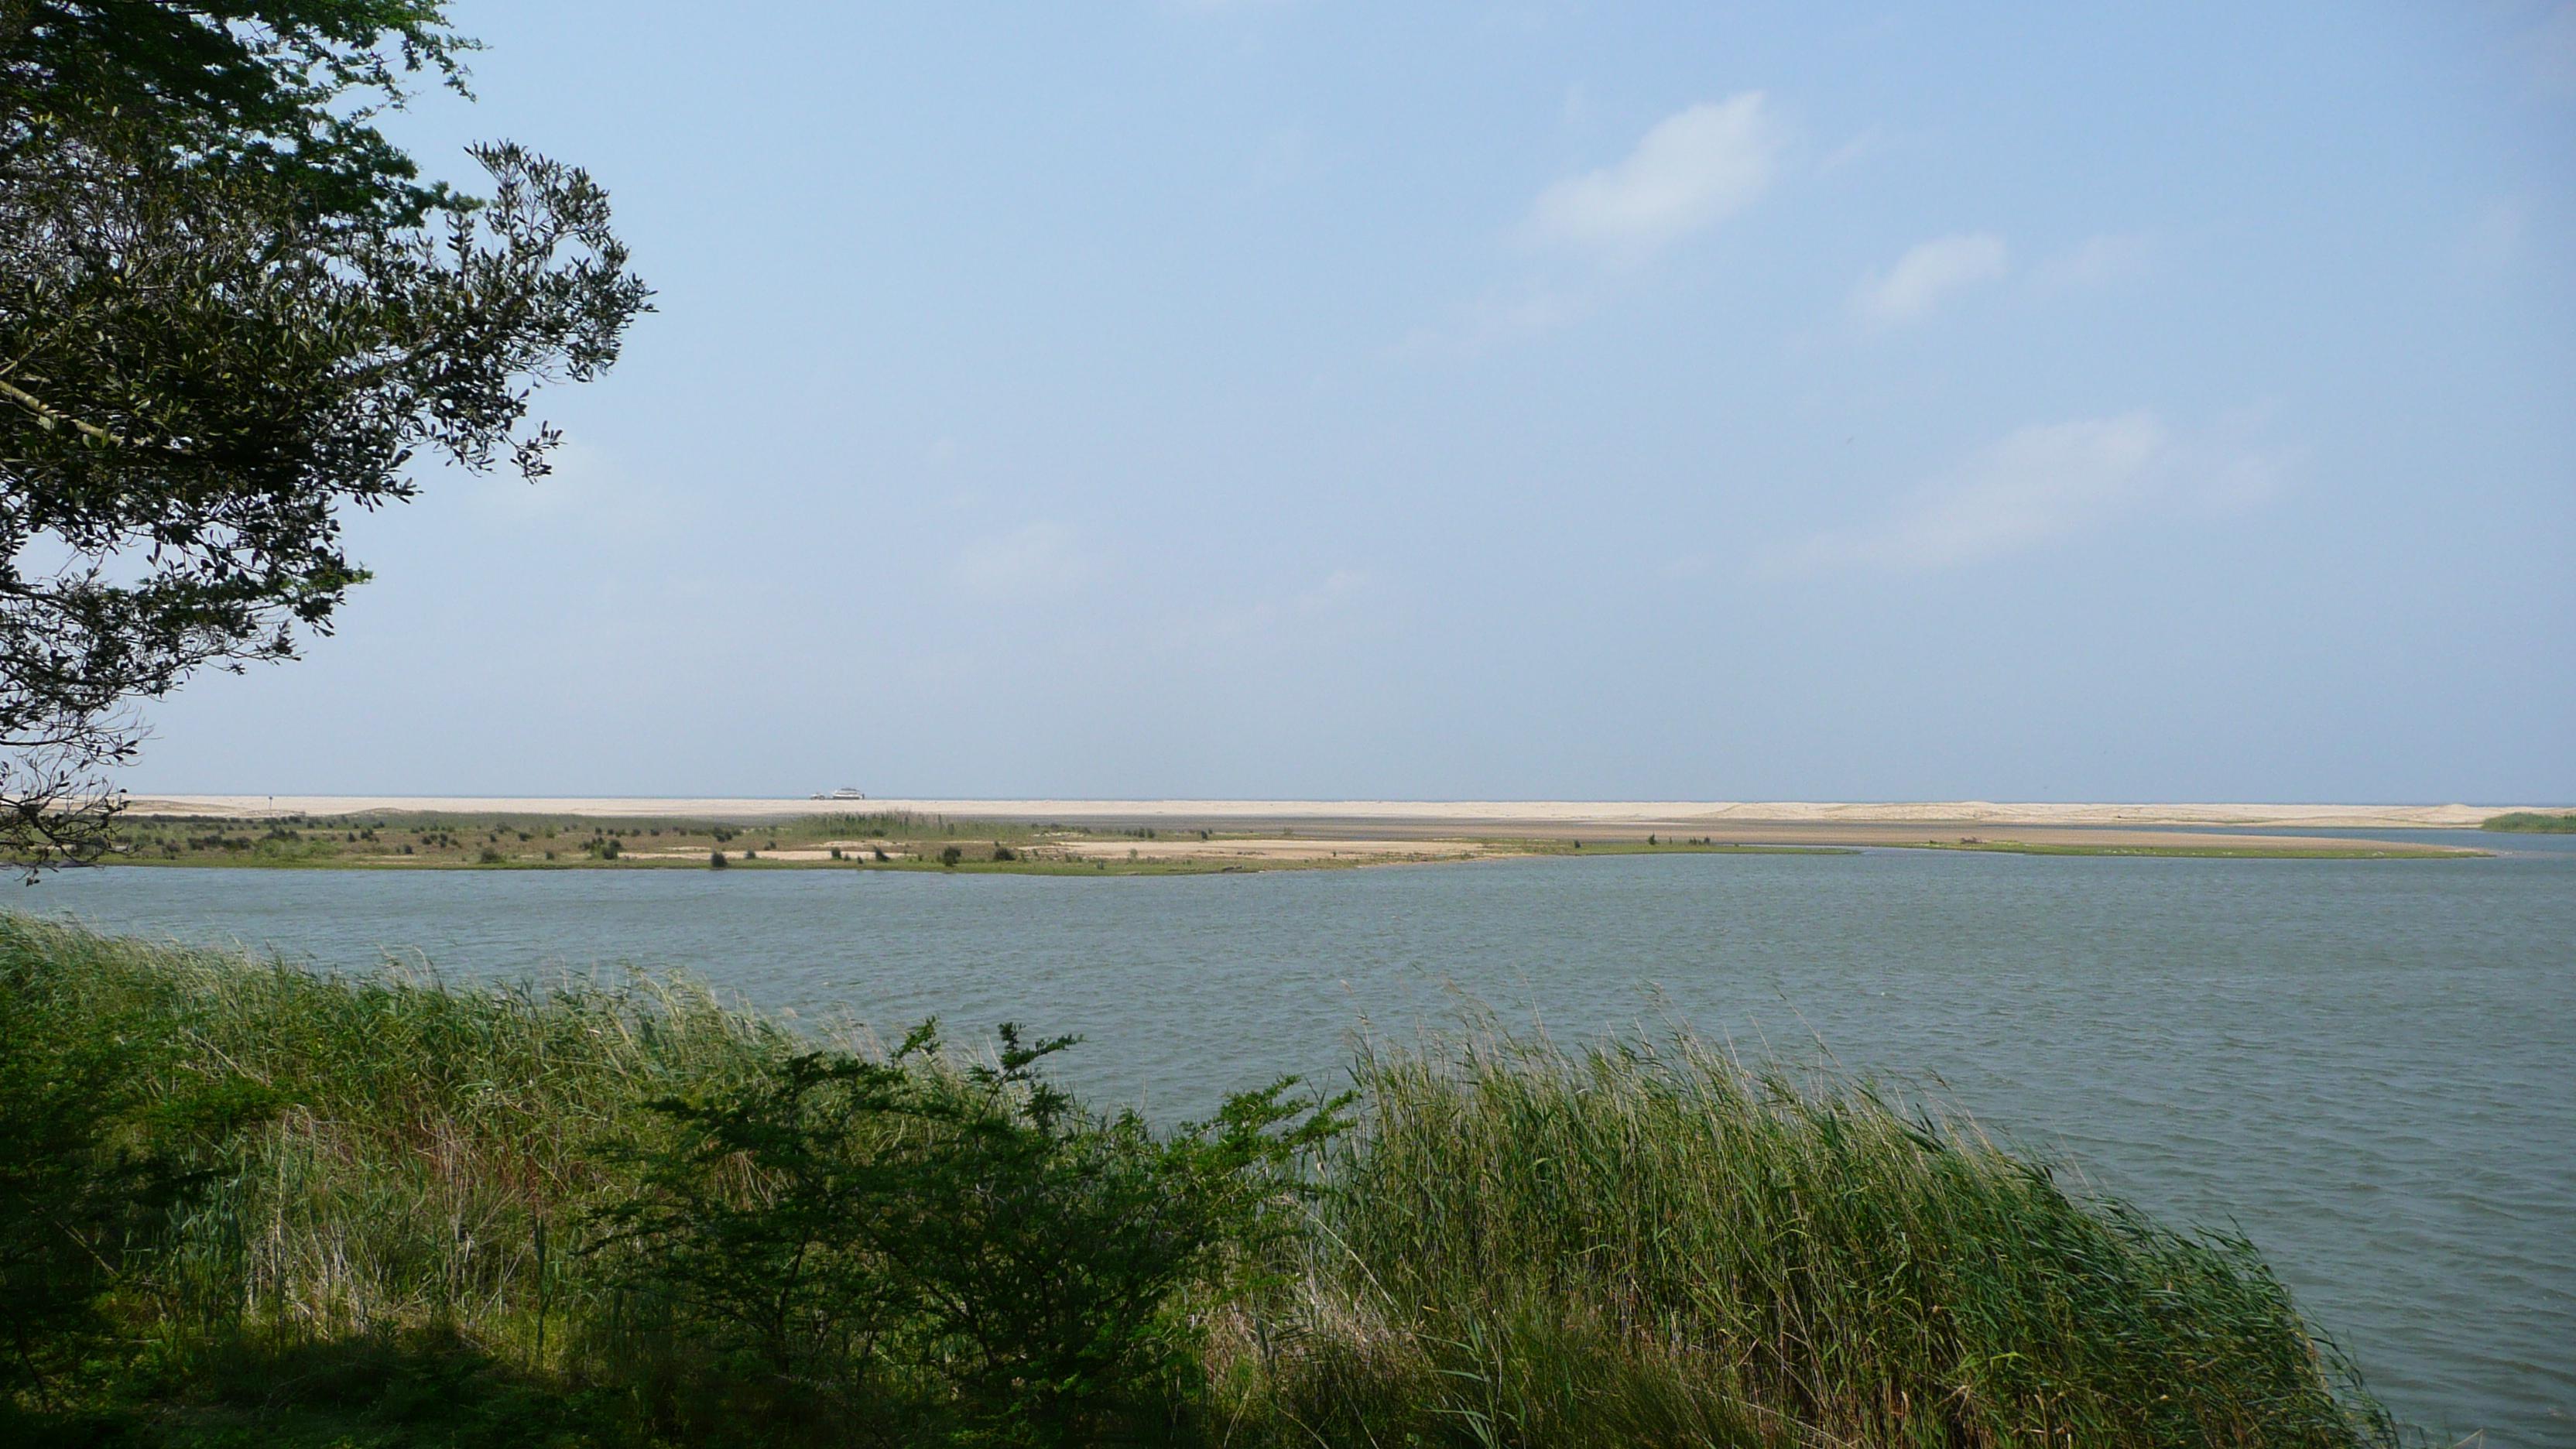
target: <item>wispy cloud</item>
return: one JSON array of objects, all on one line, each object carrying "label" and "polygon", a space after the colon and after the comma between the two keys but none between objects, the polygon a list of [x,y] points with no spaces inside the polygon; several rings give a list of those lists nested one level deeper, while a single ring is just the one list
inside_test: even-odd
[{"label": "wispy cloud", "polygon": [[1918,321],[1930,315],[1945,299],[1964,288],[2003,277],[2009,264],[2003,239],[1988,232],[1941,237],[1915,246],[1886,271],[1866,276],[1853,292],[1849,302],[1854,315],[1876,326],[1894,326]]},{"label": "wispy cloud", "polygon": [[2067,251],[2042,262],[2034,270],[2031,281],[2043,291],[2063,291],[2108,285],[2145,272],[2155,257],[2156,238],[2143,233],[2094,235]]},{"label": "wispy cloud", "polygon": [[1927,572],[1969,566],[2098,530],[2150,506],[2203,511],[2241,507],[2273,492],[2287,464],[2286,457],[2233,442],[2201,443],[2179,438],[2151,413],[2134,412],[2113,417],[2028,426],[2014,431],[1912,493],[1879,522],[1852,530],[1825,532],[1772,552],[1762,560],[1763,572],[1776,576],[1854,571]]},{"label": "wispy cloud", "polygon": [[656,483],[640,477],[611,451],[580,439],[567,439],[549,455],[551,472],[531,483],[509,468],[470,476],[464,487],[467,508],[482,524],[510,532],[541,528],[602,537],[632,538],[677,528],[684,501]]},{"label": "wispy cloud", "polygon": [[1093,576],[1094,562],[1073,530],[1051,521],[1037,521],[1013,531],[973,540],[952,561],[951,576],[961,586],[981,594],[1023,595],[1079,585]]},{"label": "wispy cloud", "polygon": [[[1746,209],[1767,189],[1779,168],[1786,137],[1760,92],[1744,92],[1726,100],[1698,103],[1657,123],[1614,165],[1559,180],[1540,193],[1515,231],[1522,241],[1563,254],[1567,259],[1490,290],[1485,296],[1454,308],[1446,321],[1414,329],[1392,348],[1395,356],[1479,355],[1497,347],[1575,325],[1595,313],[1641,275],[1637,269],[1675,243]],[[1580,90],[1570,94],[1568,108],[1580,106]]]},{"label": "wispy cloud", "polygon": [[1282,597],[1259,598],[1230,609],[1194,610],[1175,623],[1170,640],[1179,645],[1239,644],[1255,637],[1279,633],[1342,615],[1370,589],[1370,579],[1360,571],[1345,568],[1333,570],[1309,586]]},{"label": "wispy cloud", "polygon": [[1745,92],[1723,101],[1698,103],[1654,125],[1625,159],[1611,166],[1557,181],[1537,197],[1525,227],[1535,241],[1589,251],[1616,262],[1635,263],[1744,209],[1760,196],[1774,178],[1785,141],[1760,92]]},{"label": "wispy cloud", "polygon": [[1416,328],[1393,349],[1398,356],[1477,355],[1500,346],[1576,324],[1592,313],[1596,304],[1588,293],[1547,288],[1537,288],[1512,294],[1489,296],[1459,307],[1445,324]]},{"label": "wispy cloud", "polygon": [[1887,146],[1887,139],[1881,128],[1873,126],[1863,130],[1824,156],[1815,168],[1819,174],[1828,174],[1864,160],[1885,150]]}]

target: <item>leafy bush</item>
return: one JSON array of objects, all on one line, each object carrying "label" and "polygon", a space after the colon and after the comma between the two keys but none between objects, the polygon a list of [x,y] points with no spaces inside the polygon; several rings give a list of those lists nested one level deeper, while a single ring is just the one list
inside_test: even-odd
[{"label": "leafy bush", "polygon": [[639,1194],[600,1215],[601,1247],[617,1256],[631,1331],[714,1349],[696,1373],[738,1383],[809,1385],[845,1406],[906,1400],[990,1443],[1084,1444],[1144,1410],[1189,1358],[1188,1326],[1172,1309],[1183,1288],[1221,1275],[1219,1260],[1256,1261],[1306,1187],[1297,1165],[1343,1125],[1336,1103],[1291,1102],[1292,1079],[1229,1098],[1216,1118],[1158,1137],[1133,1112],[1105,1118],[1085,1112],[1037,1071],[1071,1037],[1031,1043],[1005,1024],[995,1063],[960,1066],[940,1052],[935,1025],[924,1025],[885,1061],[827,1052],[793,1056],[746,1090],[713,1100],[670,1099],[653,1104],[680,1129],[674,1143],[644,1158]]}]

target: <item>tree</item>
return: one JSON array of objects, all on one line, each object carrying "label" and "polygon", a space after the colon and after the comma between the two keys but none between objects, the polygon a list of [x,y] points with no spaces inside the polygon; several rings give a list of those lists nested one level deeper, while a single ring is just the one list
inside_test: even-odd
[{"label": "tree", "polygon": [[489,194],[469,197],[432,182],[373,123],[424,76],[462,92],[468,41],[447,28],[443,0],[0,0],[0,850],[30,867],[99,856],[117,803],[106,773],[138,748],[137,704],[165,694],[198,669],[293,657],[367,575],[342,549],[340,515],[413,497],[420,460],[543,476],[557,431],[527,419],[535,384],[587,380],[609,367],[649,294],[610,227],[606,194],[584,173],[503,142],[474,148]]}]

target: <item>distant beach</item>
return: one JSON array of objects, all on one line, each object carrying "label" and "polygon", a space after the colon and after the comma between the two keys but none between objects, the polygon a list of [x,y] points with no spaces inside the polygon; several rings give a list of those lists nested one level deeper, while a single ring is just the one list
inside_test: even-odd
[{"label": "distant beach", "polygon": [[[975,825],[1041,832],[1035,859],[978,862],[1025,868],[1114,862],[1131,868],[1254,869],[1295,865],[1413,863],[1590,847],[1731,849],[1896,847],[2118,855],[2293,856],[2432,856],[2476,853],[2450,844],[2352,834],[2356,831],[2470,830],[2515,806],[2224,803],[1539,801],[741,798],[238,795],[136,796],[128,811],[138,821],[345,822],[373,816],[402,820],[449,846],[454,829],[486,830],[510,822],[598,823],[614,835],[617,822],[698,822],[791,834],[754,859],[777,865],[880,862],[877,835],[826,827],[888,820],[941,822],[947,835]],[[619,853],[531,857],[530,863],[642,865],[706,860],[710,843],[665,837],[656,829],[653,841],[627,840]],[[405,851],[401,864],[457,863]],[[192,851],[186,863],[219,863]]]}]

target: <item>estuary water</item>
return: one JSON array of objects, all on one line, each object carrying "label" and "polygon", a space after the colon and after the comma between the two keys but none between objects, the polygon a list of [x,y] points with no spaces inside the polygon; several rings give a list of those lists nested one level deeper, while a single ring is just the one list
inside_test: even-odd
[{"label": "estuary water", "polygon": [[1332,1081],[1360,1022],[1387,1034],[1455,1022],[1465,999],[1564,1037],[1679,1021],[1752,1055],[1815,1060],[1942,1091],[2002,1138],[2070,1164],[2094,1185],[2179,1222],[2243,1232],[2400,1415],[2444,1445],[2479,1432],[2493,1446],[2576,1445],[2576,840],[2427,835],[2505,851],[2495,859],[2422,862],[2114,859],[1890,851],[1834,856],[1631,856],[1177,878],[1069,878],[764,871],[441,872],[128,869],[70,874],[22,892],[11,904],[121,932],[248,945],[327,968],[371,969],[391,954],[455,977],[521,978],[606,966],[683,968],[772,1010],[859,1018],[890,1033],[935,1013],[961,1038],[1005,1019],[1086,1038],[1063,1073],[1095,1099],[1181,1117],[1284,1072]]}]

